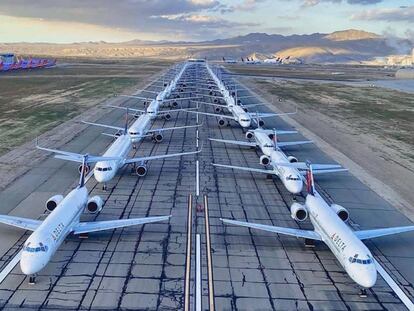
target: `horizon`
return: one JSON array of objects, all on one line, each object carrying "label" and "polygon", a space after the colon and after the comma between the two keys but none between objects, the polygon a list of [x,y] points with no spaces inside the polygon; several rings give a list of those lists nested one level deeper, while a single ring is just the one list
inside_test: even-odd
[{"label": "horizon", "polygon": [[[150,2],[142,0],[121,0],[116,3],[93,0],[82,1],[78,0],[58,4],[50,0],[41,0],[34,2],[22,0],[5,0],[0,3],[0,43],[63,43],[67,44],[104,41],[110,43],[116,43],[137,40],[147,41],[198,42],[225,39],[253,33],[280,34],[286,36],[295,34],[300,35],[319,33],[328,33],[351,29],[356,29],[388,37],[398,37],[414,40],[414,31],[411,30],[414,22],[414,6],[410,0],[389,1],[385,0],[257,0],[155,0]],[[282,6],[283,14],[279,13]]]}]

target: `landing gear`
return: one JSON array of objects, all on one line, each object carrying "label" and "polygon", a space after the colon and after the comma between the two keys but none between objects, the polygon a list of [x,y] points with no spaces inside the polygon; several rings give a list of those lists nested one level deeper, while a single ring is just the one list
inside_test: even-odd
[{"label": "landing gear", "polygon": [[88,233],[81,233],[80,235],[79,233],[79,238],[82,239],[88,239],[89,236]]},{"label": "landing gear", "polygon": [[365,288],[361,288],[359,294],[360,298],[367,298],[367,292]]},{"label": "landing gear", "polygon": [[273,175],[271,174],[267,174],[266,177],[266,179],[273,179]]},{"label": "landing gear", "polygon": [[296,196],[294,195],[292,199],[295,203],[297,200]]},{"label": "landing gear", "polygon": [[102,189],[103,191],[107,191],[107,185],[105,182],[102,187]]},{"label": "landing gear", "polygon": [[305,239],[305,247],[312,248],[316,247],[315,246],[315,243],[313,239]]},{"label": "landing gear", "polygon": [[227,126],[230,127],[231,126],[230,121],[227,121]]},{"label": "landing gear", "polygon": [[132,147],[135,151],[137,148],[136,144],[133,144]]},{"label": "landing gear", "polygon": [[29,276],[29,285],[33,285],[36,284],[36,275],[33,275]]}]

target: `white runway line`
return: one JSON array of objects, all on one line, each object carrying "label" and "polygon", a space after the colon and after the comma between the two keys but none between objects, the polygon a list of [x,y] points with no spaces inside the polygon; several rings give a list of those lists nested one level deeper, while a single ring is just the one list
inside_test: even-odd
[{"label": "white runway line", "polygon": [[199,186],[199,162],[197,159],[196,164],[196,195],[199,196],[199,189],[200,191]]},{"label": "white runway line", "polygon": [[20,260],[22,252],[22,250],[20,250],[18,254],[14,257],[6,267],[1,271],[0,276],[0,282],[1,284],[4,280],[17,264]]},{"label": "white runway line", "polygon": [[382,277],[391,288],[404,304],[410,311],[414,311],[414,305],[413,303],[398,285],[392,278],[385,270],[378,261],[374,259],[374,260],[377,270]]},{"label": "white runway line", "polygon": [[202,293],[201,286],[202,282],[201,271],[201,249],[200,234],[197,234],[196,237],[196,278],[195,276],[196,283],[195,298],[196,296],[195,303],[195,310],[197,311],[201,311],[202,309]]}]

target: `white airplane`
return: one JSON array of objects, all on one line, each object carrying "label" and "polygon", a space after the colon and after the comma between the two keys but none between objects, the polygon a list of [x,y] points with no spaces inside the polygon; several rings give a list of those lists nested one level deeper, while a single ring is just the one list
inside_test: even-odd
[{"label": "white airplane", "polygon": [[[99,183],[103,183],[103,191],[107,188],[106,183],[112,179],[122,167],[129,164],[133,164],[135,169],[136,174],[140,177],[144,177],[148,172],[146,162],[153,160],[159,160],[167,158],[195,154],[201,152],[201,150],[190,152],[177,153],[133,158],[128,158],[127,156],[132,147],[133,140],[129,134],[126,125],[121,135],[116,137],[116,139],[105,152],[102,157],[98,156],[89,156],[86,166],[80,165],[79,170],[80,174],[83,168],[86,169],[86,173],[89,173],[91,163],[96,163],[93,172],[95,178]],[[83,155],[76,153],[41,147],[36,144],[36,147],[41,150],[55,153],[55,158],[80,163],[82,163]],[[120,129],[115,127],[98,124],[88,123],[90,124]],[[139,137],[146,137],[144,135]],[[137,167],[136,163],[139,163]]]},{"label": "white airplane", "polygon": [[[228,109],[231,115],[224,115],[220,114],[210,113],[195,111],[189,111],[187,112],[211,116],[218,117],[218,123],[221,127],[225,125],[225,121],[224,119],[236,121],[242,128],[247,128],[251,126],[252,120],[253,116],[259,119],[260,124],[256,124],[259,126],[263,126],[264,124],[263,118],[265,118],[283,115],[295,114],[297,112],[287,113],[260,113],[252,114],[246,111],[240,106],[236,104],[237,100],[232,96],[230,92],[223,83],[212,70],[208,64],[206,67],[208,72],[215,82],[220,93],[221,93],[222,97],[225,102],[225,105],[219,105],[212,103],[208,103],[200,102],[204,104],[211,105],[216,107]],[[252,106],[263,105],[261,104],[248,105]],[[255,119],[254,122],[258,122]]]},{"label": "white airplane", "polygon": [[[44,221],[30,219],[19,217],[4,215],[0,215],[0,223],[9,225],[34,232],[29,237],[24,244],[21,256],[20,263],[21,270],[24,274],[29,276],[29,283],[34,285],[36,274],[46,266],[65,239],[70,233],[77,234],[85,234],[98,231],[115,229],[130,226],[168,220],[171,216],[150,217],[144,218],[122,219],[106,221],[80,222],[80,217],[83,212],[96,213],[102,209],[103,204],[103,200],[98,196],[89,197],[87,189],[85,185],[85,169],[80,178],[79,185],[65,197],[59,194],[52,197],[46,202],[46,209],[51,212]],[[84,168],[88,160],[88,156],[84,155],[82,161]]]},{"label": "white airplane", "polygon": [[323,241],[329,248],[350,277],[362,288],[361,296],[366,296],[366,289],[374,286],[377,278],[377,272],[373,256],[369,250],[361,240],[370,239],[414,230],[414,226],[397,227],[378,229],[352,231],[345,223],[349,218],[349,213],[345,208],[337,204],[328,204],[315,190],[312,171],[312,165],[308,164],[307,179],[308,193],[304,204],[293,203],[290,210],[292,218],[299,221],[303,221],[309,216],[310,220],[314,227],[314,231],[296,229],[244,222],[225,219],[221,219],[224,223],[234,225],[255,229],[302,238],[309,240]]},{"label": "white airplane", "polygon": [[[281,181],[287,190],[294,195],[299,194],[303,188],[303,177],[304,171],[300,171],[308,168],[304,162],[298,162],[297,158],[285,155],[281,148],[289,146],[312,143],[312,141],[304,141],[282,142],[277,142],[277,134],[293,134],[297,131],[285,131],[267,130],[259,128],[246,133],[247,138],[254,136],[256,142],[248,142],[228,140],[210,138],[210,140],[225,143],[253,147],[259,147],[263,153],[259,160],[261,164],[265,166],[270,165],[272,170],[226,165],[213,163],[213,166],[247,171],[277,176]],[[348,171],[339,165],[323,164],[314,164],[313,166],[315,169],[314,174],[321,174]],[[290,163],[294,164],[291,166],[286,166]],[[270,134],[274,140],[270,139]]]}]

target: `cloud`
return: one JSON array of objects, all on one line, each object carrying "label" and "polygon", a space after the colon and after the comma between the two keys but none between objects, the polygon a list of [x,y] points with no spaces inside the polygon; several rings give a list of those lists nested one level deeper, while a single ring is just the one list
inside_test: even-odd
[{"label": "cloud", "polygon": [[221,5],[218,9],[222,14],[227,13],[233,13],[237,11],[252,11],[256,9],[258,5],[259,4],[265,2],[269,0],[244,0],[239,3],[240,4],[233,5],[227,6],[229,5]]},{"label": "cloud", "polygon": [[326,2],[335,3],[340,3],[345,2],[352,5],[370,5],[379,3],[385,1],[383,0],[343,0],[345,1],[339,0],[303,0],[302,7],[312,7],[317,5],[321,3],[328,3]]},{"label": "cloud", "polygon": [[369,20],[367,21],[379,20],[391,22],[403,22],[414,23],[414,6],[405,6],[407,7],[391,8],[387,8],[367,10],[357,13],[351,16],[351,20]]},{"label": "cloud", "polygon": [[[122,29],[126,31],[161,34],[168,37],[178,36],[192,38],[208,34],[214,36],[216,25],[225,25],[231,32],[231,27],[238,28],[243,27],[243,23],[235,23],[205,18],[200,18],[206,13],[218,10],[226,6],[218,0],[118,0],[73,0],[69,1],[41,0],[32,1],[22,0],[0,0],[0,15],[23,18],[40,18],[50,22],[66,22],[81,23],[112,28]],[[212,30],[200,29],[196,25],[211,25]],[[174,18],[166,18],[166,16],[177,16]]]}]

